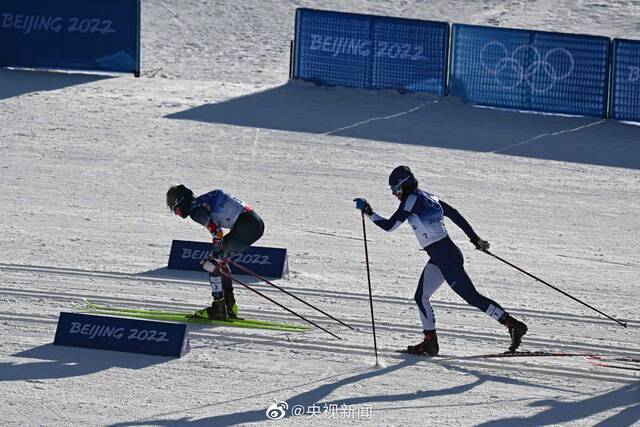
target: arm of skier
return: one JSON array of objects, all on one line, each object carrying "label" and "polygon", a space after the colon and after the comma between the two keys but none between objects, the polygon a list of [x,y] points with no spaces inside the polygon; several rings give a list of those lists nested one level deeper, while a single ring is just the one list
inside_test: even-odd
[{"label": "arm of skier", "polygon": [[220,238],[223,233],[221,228],[211,219],[209,210],[203,206],[199,206],[191,211],[190,216],[192,220],[200,224],[208,230],[211,234],[213,239]]},{"label": "arm of skier", "polygon": [[212,221],[209,215],[210,211],[204,206],[199,206],[191,211],[190,216],[192,220],[200,224],[204,227],[211,233],[212,241],[212,248],[209,256],[203,259],[201,263],[203,269],[212,274],[215,270],[217,265],[216,258],[224,257],[223,248],[223,231],[216,223]]},{"label": "arm of skier", "polygon": [[452,220],[459,228],[463,230],[472,243],[476,246],[477,249],[485,250],[489,249],[489,243],[481,239],[475,232],[471,226],[465,218],[454,208],[445,202],[441,200],[439,202],[443,210],[444,215]]},{"label": "arm of skier", "polygon": [[391,232],[398,228],[402,223],[406,221],[409,216],[413,213],[411,208],[410,210],[406,203],[402,202],[398,208],[389,219],[384,218],[376,213],[372,211],[369,217],[373,223],[384,230],[384,231]]},{"label": "arm of skier", "polygon": [[382,229],[388,232],[391,232],[395,230],[407,219],[411,212],[404,209],[404,204],[401,204],[394,214],[388,219],[385,218],[374,212],[373,211],[369,218],[373,221],[372,222]]},{"label": "arm of skier", "polygon": [[381,216],[374,212],[369,203],[364,198],[357,198],[353,200],[356,202],[356,209],[360,210],[365,215],[379,227],[388,232],[391,232],[398,228],[417,208],[414,198],[410,206],[403,200],[395,213],[388,219]]}]

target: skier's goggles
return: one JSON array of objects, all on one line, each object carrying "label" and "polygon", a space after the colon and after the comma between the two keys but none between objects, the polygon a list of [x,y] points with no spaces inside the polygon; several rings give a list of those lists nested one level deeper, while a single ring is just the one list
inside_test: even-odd
[{"label": "skier's goggles", "polygon": [[184,197],[183,197],[179,199],[170,207],[171,210],[174,214],[182,217],[182,213],[180,208],[179,207],[180,203],[184,200]]},{"label": "skier's goggles", "polygon": [[406,177],[406,178],[400,181],[396,184],[395,185],[391,185],[390,188],[391,192],[394,194],[400,193],[402,189],[402,185],[411,177]]}]

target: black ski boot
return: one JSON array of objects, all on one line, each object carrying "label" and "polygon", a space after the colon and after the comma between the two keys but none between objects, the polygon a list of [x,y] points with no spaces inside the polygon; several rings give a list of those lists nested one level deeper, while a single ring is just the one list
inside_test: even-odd
[{"label": "black ski boot", "polygon": [[214,299],[210,307],[200,310],[194,312],[192,316],[194,318],[204,319],[211,320],[225,320],[227,317],[227,312],[224,297],[219,299]]},{"label": "black ski boot", "polygon": [[500,322],[508,328],[511,339],[511,345],[508,352],[515,353],[521,343],[522,337],[527,333],[528,329],[526,324],[512,317],[507,313],[504,321]]},{"label": "black ski boot", "polygon": [[422,355],[437,356],[439,349],[436,332],[435,330],[430,331],[424,330],[424,340],[420,343],[416,345],[407,347],[407,353],[411,354]]},{"label": "black ski boot", "polygon": [[225,297],[214,301],[213,301],[211,306],[206,309],[209,319],[216,320],[225,320],[227,317],[227,313],[225,301]]},{"label": "black ski boot", "polygon": [[229,269],[228,272],[222,275],[222,285],[225,299],[226,311],[228,318],[233,319],[237,319],[238,309],[234,295],[233,282],[231,278],[231,273]]},{"label": "black ski boot", "polygon": [[238,319],[238,307],[233,293],[233,289],[225,290],[225,302],[227,317],[230,319]]}]

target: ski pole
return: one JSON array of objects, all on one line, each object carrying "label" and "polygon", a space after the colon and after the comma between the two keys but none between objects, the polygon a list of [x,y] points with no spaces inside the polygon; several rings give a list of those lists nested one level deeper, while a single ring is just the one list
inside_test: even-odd
[{"label": "ski pole", "polygon": [[349,328],[354,330],[354,328],[340,320],[334,317],[320,309],[291,293],[280,287],[263,277],[239,264],[229,260],[229,264],[248,274],[257,278],[272,286],[286,294],[301,302],[328,317]]},{"label": "ski pole", "polygon": [[256,293],[271,302],[275,304],[305,321],[320,329],[334,337],[341,340],[341,338],[333,333],[322,327],[310,320],[279,303],[260,292],[243,282],[229,274],[223,273],[233,281]]},{"label": "ski pole", "polygon": [[378,364],[378,355],[377,346],[375,325],[373,305],[372,294],[372,289],[371,284],[369,263],[367,242],[365,220],[364,216],[364,212],[362,212],[362,219],[363,235],[365,254],[366,267],[368,284],[370,306],[371,312],[371,318],[373,334],[375,356],[376,362],[376,367]]},{"label": "ski pole", "polygon": [[575,297],[564,291],[539,278],[534,275],[515,265],[490,252],[489,250],[484,249],[481,251],[497,259],[519,271],[540,282],[570,298],[580,303],[604,316],[609,319],[614,321],[626,328],[628,324],[619,320],[613,317],[608,315]]}]

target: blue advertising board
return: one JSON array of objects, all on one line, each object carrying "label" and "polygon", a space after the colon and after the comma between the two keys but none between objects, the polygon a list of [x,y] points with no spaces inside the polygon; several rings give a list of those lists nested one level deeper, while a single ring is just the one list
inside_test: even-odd
[{"label": "blue advertising board", "polygon": [[610,49],[610,40],[605,37],[557,33],[454,24],[452,34],[450,82],[450,94],[478,104],[517,109],[604,117],[607,113],[607,103]]},{"label": "blue advertising board", "polygon": [[96,315],[62,312],[59,316],[54,342],[55,345],[59,345],[127,352],[176,357],[180,357],[189,351],[187,328],[186,324],[164,322]]},{"label": "blue advertising board", "polygon": [[429,92],[444,96],[447,76],[449,23],[426,21],[316,10],[302,8],[296,11],[295,47],[294,51],[293,78],[316,82],[325,85],[372,89],[395,89],[408,92]]},{"label": "blue advertising board", "polygon": [[614,39],[613,44],[613,63],[611,97],[611,117],[620,120],[640,121],[640,41],[618,39]]},{"label": "blue advertising board", "polygon": [[130,72],[139,75],[140,65],[140,0],[61,0],[57,1],[41,0],[3,0],[0,4],[0,66],[35,68],[90,70],[114,72]]},{"label": "blue advertising board", "polygon": [[[288,273],[287,249],[252,246],[242,252],[235,254],[231,257],[231,261],[262,276],[277,278],[281,278]],[[211,243],[177,240],[173,240],[167,268],[174,269],[196,271],[203,271],[201,264],[204,259],[209,256],[211,249]],[[241,275],[246,274],[232,265],[231,268],[232,273]]]}]

